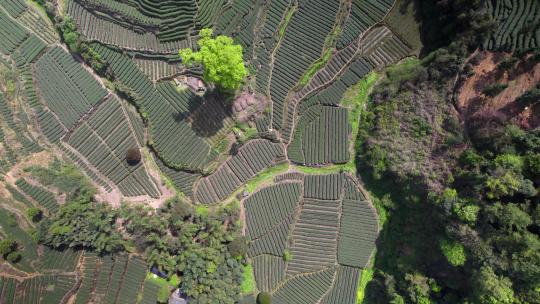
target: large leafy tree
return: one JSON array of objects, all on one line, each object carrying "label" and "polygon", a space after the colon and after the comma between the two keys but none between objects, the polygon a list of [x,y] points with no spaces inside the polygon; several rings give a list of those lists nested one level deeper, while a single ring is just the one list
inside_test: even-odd
[{"label": "large leafy tree", "polygon": [[243,61],[242,52],[242,46],[234,43],[232,38],[222,35],[212,38],[213,29],[202,29],[199,34],[200,38],[198,41],[199,51],[195,52],[191,49],[183,49],[178,52],[185,65],[190,65],[195,62],[204,66],[204,73],[203,77],[205,81],[212,82],[221,87],[228,90],[234,90],[239,88],[248,73]]}]

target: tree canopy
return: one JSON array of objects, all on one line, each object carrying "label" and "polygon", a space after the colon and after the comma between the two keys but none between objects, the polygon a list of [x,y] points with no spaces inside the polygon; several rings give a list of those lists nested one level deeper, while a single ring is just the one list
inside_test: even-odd
[{"label": "tree canopy", "polygon": [[188,48],[180,50],[179,53],[185,65],[190,65],[195,62],[203,65],[204,69],[203,79],[206,81],[214,83],[218,86],[228,90],[234,90],[239,88],[248,73],[243,61],[242,50],[242,46],[235,44],[232,38],[222,35],[212,38],[213,29],[202,29],[199,34],[200,38],[198,41],[199,51],[195,52]]}]

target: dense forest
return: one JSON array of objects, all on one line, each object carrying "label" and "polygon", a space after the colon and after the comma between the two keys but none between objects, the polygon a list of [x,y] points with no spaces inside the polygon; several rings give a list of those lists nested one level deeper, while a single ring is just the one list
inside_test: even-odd
[{"label": "dense forest", "polygon": [[[378,206],[384,222],[374,263],[374,278],[366,288],[366,301],[373,303],[540,303],[540,213],[538,188],[540,184],[540,131],[518,125],[511,115],[483,108],[467,116],[457,104],[455,88],[474,73],[472,65],[482,57],[478,52],[485,37],[493,30],[494,22],[480,12],[481,1],[426,1],[422,4],[425,53],[421,60],[412,59],[386,70],[383,77],[374,88],[367,111],[362,114],[359,139],[362,143],[357,155],[361,173]],[[515,51],[496,67],[500,73],[519,73],[539,63],[539,49]],[[515,100],[521,110],[539,103],[540,92],[537,86]],[[506,86],[493,84],[484,90],[484,95],[498,95]]]}]

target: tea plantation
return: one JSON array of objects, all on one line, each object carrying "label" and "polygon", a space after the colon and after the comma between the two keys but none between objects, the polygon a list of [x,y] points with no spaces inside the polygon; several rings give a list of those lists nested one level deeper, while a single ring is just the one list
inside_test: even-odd
[{"label": "tea plantation", "polygon": [[[0,0],[0,243],[0,303],[107,303],[146,304],[167,303],[169,297],[182,297],[193,303],[261,303],[263,296],[278,304],[359,304],[372,263],[381,222],[357,171],[356,144],[360,115],[364,111],[370,88],[361,87],[366,80],[375,79],[389,66],[420,54],[420,33],[413,28],[400,28],[394,17],[405,15],[406,0],[68,0],[60,1]],[[200,49],[200,30],[212,28],[214,36],[226,35],[239,45],[248,74],[239,90],[229,91],[205,80],[205,65],[187,65],[178,54],[180,49]],[[485,41],[483,47],[490,50],[510,50],[539,47],[540,29],[531,34],[521,30],[538,24],[540,5],[534,1],[488,0],[484,8],[500,24]]]}]

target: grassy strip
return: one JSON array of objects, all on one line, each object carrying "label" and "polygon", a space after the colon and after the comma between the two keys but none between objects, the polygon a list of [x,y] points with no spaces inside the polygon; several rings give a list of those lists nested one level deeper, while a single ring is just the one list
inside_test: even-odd
[{"label": "grassy strip", "polygon": [[310,67],[306,73],[304,74],[299,82],[300,85],[303,86],[307,85],[309,81],[310,81],[317,71],[318,71],[330,60],[332,53],[332,49],[327,49],[324,53],[322,57],[313,64]]},{"label": "grassy strip", "polygon": [[[375,72],[371,72],[352,87],[346,91],[341,103],[344,106],[349,108],[349,113],[348,117],[349,123],[352,129],[351,139],[353,147],[355,152],[360,143],[357,141],[357,137],[359,129],[360,119],[360,113],[365,107],[368,101],[371,90],[381,75]],[[306,174],[325,174],[343,172],[348,172],[356,175],[356,157],[353,155],[347,163],[343,164],[338,164],[321,167],[308,167],[297,165],[293,169]]]},{"label": "grassy strip", "polygon": [[246,190],[251,193],[255,191],[261,184],[267,181],[271,180],[276,176],[289,170],[289,165],[288,163],[284,163],[279,165],[265,170],[260,173],[246,183]]},{"label": "grassy strip", "polygon": [[167,279],[160,277],[150,272],[148,272],[146,278],[146,280],[150,281],[155,284],[161,287],[166,286],[173,288],[176,288],[179,284],[180,283],[179,279],[177,275],[174,275]]},{"label": "grassy strip", "polygon": [[346,172],[355,173],[356,169],[354,167],[354,163],[350,162],[343,164],[333,165],[321,167],[309,167],[300,165],[296,165],[292,168],[296,171],[306,174],[329,174],[333,173]]},{"label": "grassy strip", "polygon": [[299,82],[300,86],[305,86],[310,81],[317,71],[319,71],[323,66],[327,64],[331,57],[334,48],[332,47],[336,39],[341,31],[341,29],[338,25],[330,34],[325,40],[324,47],[325,45],[325,50],[322,57],[310,66],[310,67],[307,71],[302,77]]},{"label": "grassy strip", "polygon": [[296,11],[297,7],[298,6],[294,6],[288,11],[283,22],[280,25],[278,33],[279,37],[279,39],[278,40],[282,39],[285,33],[285,31],[292,17]]},{"label": "grassy strip", "polygon": [[[376,72],[372,72],[359,81],[359,83],[352,87],[349,91],[345,93],[342,102],[343,106],[349,107],[349,124],[351,125],[352,131],[351,137],[354,143],[355,152],[358,143],[357,138],[359,129],[360,119],[360,112],[366,107],[369,97],[369,95],[376,82],[380,77],[381,75]],[[353,159],[354,162],[354,156]]]},{"label": "grassy strip", "polygon": [[369,268],[362,269],[357,291],[357,304],[361,304],[364,302],[365,292],[365,287],[366,289],[368,283],[372,280],[374,272],[374,268],[370,266]]},{"label": "grassy strip", "polygon": [[253,268],[251,264],[247,264],[244,268],[243,274],[243,278],[241,286],[242,293],[245,294],[250,294],[255,292],[256,291],[256,287],[254,275]]}]

